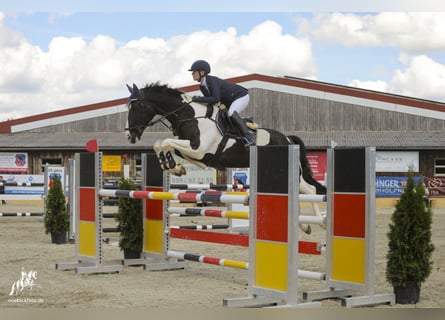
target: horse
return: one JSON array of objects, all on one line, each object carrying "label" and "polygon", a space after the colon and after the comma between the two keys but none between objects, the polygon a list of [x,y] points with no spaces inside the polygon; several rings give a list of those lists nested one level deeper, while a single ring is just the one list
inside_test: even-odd
[{"label": "horse", "polygon": [[[157,123],[162,123],[171,131],[175,138],[160,139],[155,142],[153,148],[159,160],[162,169],[167,170],[172,174],[178,176],[186,174],[185,168],[175,161],[174,154],[201,168],[211,167],[216,169],[237,168],[249,168],[249,148],[245,147],[243,140],[238,136],[225,129],[220,105],[212,105],[208,106],[192,101],[192,97],[178,89],[172,88],[167,85],[156,82],[139,89],[134,83],[132,87],[127,84],[130,95],[127,102],[128,115],[127,124],[125,130],[129,142],[133,144],[140,140],[145,129]],[[307,157],[304,142],[298,137],[294,135],[287,136],[273,129],[261,128],[252,129],[256,134],[256,145],[285,145],[296,144],[300,146],[300,192],[307,194],[326,194],[326,188],[313,178]],[[311,232],[311,225],[301,225],[302,230],[307,233]],[[320,215],[318,205],[314,203],[313,207],[315,215]]]}]

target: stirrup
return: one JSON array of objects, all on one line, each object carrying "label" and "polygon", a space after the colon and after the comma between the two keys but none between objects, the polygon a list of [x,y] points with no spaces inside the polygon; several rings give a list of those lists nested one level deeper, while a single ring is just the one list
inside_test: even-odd
[{"label": "stirrup", "polygon": [[246,137],[242,137],[244,143],[244,147],[247,148],[248,148],[253,145],[255,145],[255,141],[248,141],[250,140]]}]

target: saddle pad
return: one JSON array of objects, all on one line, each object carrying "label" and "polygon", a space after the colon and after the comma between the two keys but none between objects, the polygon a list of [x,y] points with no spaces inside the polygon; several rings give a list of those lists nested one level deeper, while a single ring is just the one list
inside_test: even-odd
[{"label": "saddle pad", "polygon": [[270,133],[263,129],[257,129],[256,132],[256,144],[257,146],[261,146],[268,145],[270,141]]}]

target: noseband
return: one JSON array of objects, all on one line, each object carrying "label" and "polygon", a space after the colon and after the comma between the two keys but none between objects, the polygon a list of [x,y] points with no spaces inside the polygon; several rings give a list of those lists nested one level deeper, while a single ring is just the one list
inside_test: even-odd
[{"label": "noseband", "polygon": [[[126,128],[124,129],[127,130],[137,130],[140,132],[144,131],[146,128],[154,125],[158,123],[162,123],[166,128],[173,132],[174,128],[170,125],[165,122],[165,121],[169,116],[173,115],[177,115],[177,112],[185,107],[190,105],[190,103],[185,103],[180,106],[174,110],[168,113],[163,115],[159,118],[155,120],[151,120],[148,124],[144,125],[139,125]],[[146,108],[155,114],[161,114],[156,111],[156,109],[160,109],[154,103],[148,104],[147,104],[140,98],[131,98],[127,103],[127,109],[129,110],[131,106],[132,102],[139,101],[144,108]],[[145,109],[142,110],[145,111]]]}]

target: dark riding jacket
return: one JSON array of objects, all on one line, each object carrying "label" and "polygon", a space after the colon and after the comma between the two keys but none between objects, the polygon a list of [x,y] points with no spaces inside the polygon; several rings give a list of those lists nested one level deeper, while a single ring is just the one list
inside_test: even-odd
[{"label": "dark riding jacket", "polygon": [[191,100],[195,102],[206,103],[215,103],[220,102],[224,104],[228,109],[233,101],[248,94],[248,90],[240,85],[230,83],[226,81],[215,76],[207,75],[206,78],[206,82],[208,89],[204,86],[200,84],[200,89],[204,96],[194,96]]}]

